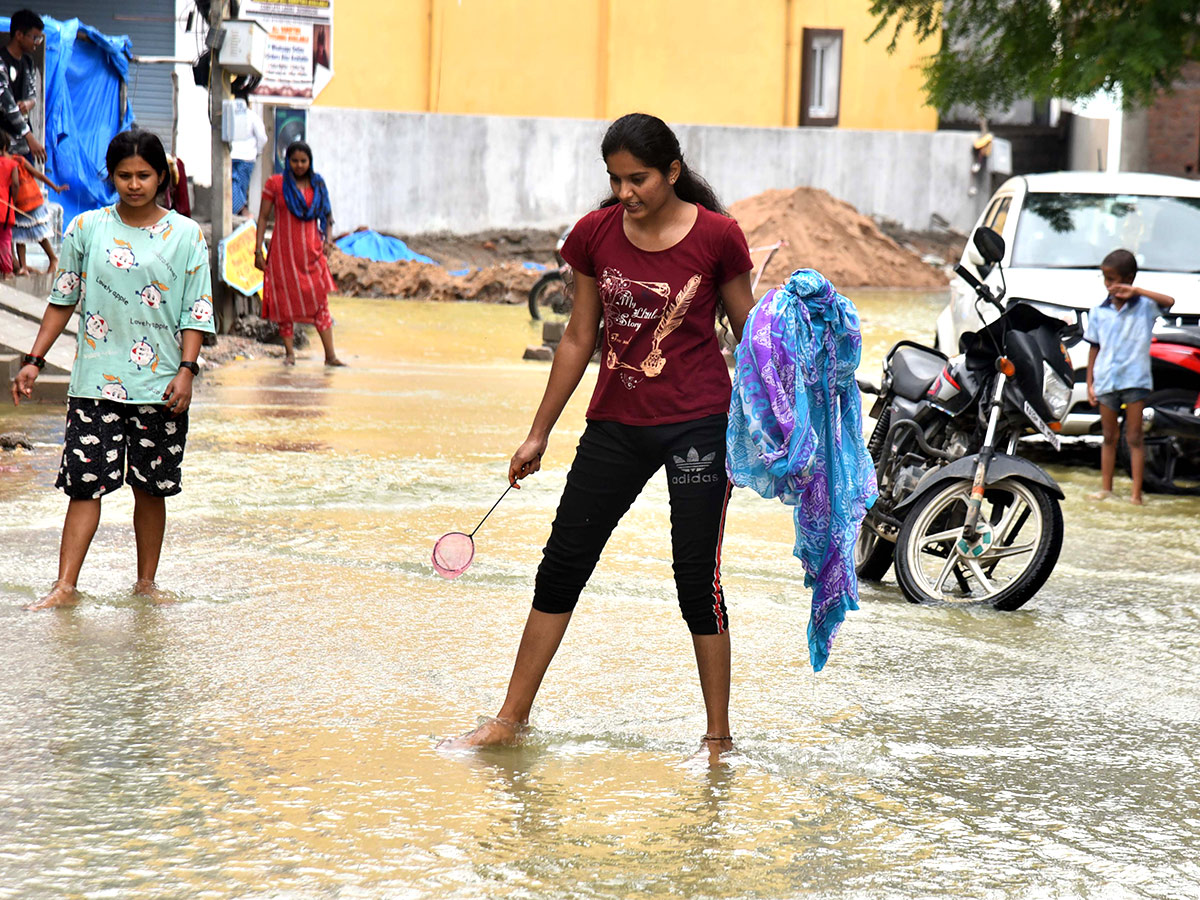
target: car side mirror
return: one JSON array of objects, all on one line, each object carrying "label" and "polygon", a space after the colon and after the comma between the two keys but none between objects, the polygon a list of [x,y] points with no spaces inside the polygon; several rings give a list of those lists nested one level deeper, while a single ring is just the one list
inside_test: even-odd
[{"label": "car side mirror", "polygon": [[973,244],[968,244],[965,249],[964,256],[967,261],[978,270],[982,270],[987,265],[982,256]]},{"label": "car side mirror", "polygon": [[1005,252],[1005,241],[997,232],[987,227],[978,228],[973,237],[973,243],[983,260],[990,264],[998,263],[1002,260]]}]

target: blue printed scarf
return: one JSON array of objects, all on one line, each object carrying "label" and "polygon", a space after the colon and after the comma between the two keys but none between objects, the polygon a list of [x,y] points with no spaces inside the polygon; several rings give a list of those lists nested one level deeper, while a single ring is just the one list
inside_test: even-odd
[{"label": "blue printed scarf", "polygon": [[806,588],[813,588],[811,614],[807,634],[812,668],[820,672],[828,658],[838,629],[848,611],[858,609],[858,584],[854,564],[854,548],[863,516],[877,496],[874,468],[863,437],[861,399],[854,376],[861,357],[861,337],[857,310],[819,271],[804,269],[795,271],[785,285],[768,293],[750,312],[738,347],[727,435],[727,470],[733,483],[795,507],[795,555],[803,562]]},{"label": "blue printed scarf", "polygon": [[328,231],[328,220],[331,214],[331,205],[327,187],[322,175],[310,170],[310,178],[313,191],[312,203],[305,202],[304,194],[297,183],[290,167],[285,165],[283,175],[283,192],[284,200],[290,213],[297,218],[306,221],[317,220],[321,235],[325,236]]}]

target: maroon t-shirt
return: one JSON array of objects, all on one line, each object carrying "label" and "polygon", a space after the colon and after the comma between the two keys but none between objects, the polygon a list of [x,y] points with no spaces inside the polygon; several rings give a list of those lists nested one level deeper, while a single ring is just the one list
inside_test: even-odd
[{"label": "maroon t-shirt", "polygon": [[576,272],[596,279],[604,315],[600,370],[587,418],[636,425],[677,423],[728,411],[731,390],[728,369],[720,350],[714,326],[720,286],[753,269],[746,238],[735,220],[698,206],[698,216],[691,230],[676,245],[661,251],[645,251],[635,246],[624,233],[622,205],[616,204],[589,213],[574,226],[560,253]]}]

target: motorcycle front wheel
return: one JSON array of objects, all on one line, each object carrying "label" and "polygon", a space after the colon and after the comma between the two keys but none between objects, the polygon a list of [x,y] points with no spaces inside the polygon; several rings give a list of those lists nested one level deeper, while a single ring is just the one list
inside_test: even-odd
[{"label": "motorcycle front wheel", "polygon": [[569,317],[572,305],[562,275],[556,270],[545,273],[531,288],[528,295],[528,306],[531,317],[536,320],[563,321]]},{"label": "motorcycle front wheel", "polygon": [[919,499],[908,513],[898,536],[895,552],[896,578],[907,599],[913,603],[987,605],[1000,610],[1015,610],[1032,598],[1045,582],[1058,559],[1063,539],[1063,519],[1058,500],[1040,485],[1005,478],[987,488],[979,515],[983,536],[966,554],[957,549],[972,487],[971,480],[951,481]]}]

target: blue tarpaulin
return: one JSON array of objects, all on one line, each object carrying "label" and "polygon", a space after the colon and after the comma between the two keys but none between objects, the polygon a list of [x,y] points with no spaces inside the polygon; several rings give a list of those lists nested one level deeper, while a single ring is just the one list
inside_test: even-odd
[{"label": "blue tarpaulin", "polygon": [[[45,58],[44,91],[46,134],[47,174],[53,181],[69,184],[69,190],[52,198],[64,208],[64,224],[78,213],[114,202],[117,196],[106,183],[105,151],[112,137],[134,123],[130,109],[120,110],[121,86],[128,72],[132,43],[128,36],[108,36],[76,19],[61,21],[42,15],[45,26]],[[0,17],[0,31],[7,32],[10,19]]]},{"label": "blue tarpaulin", "polygon": [[412,261],[430,264],[437,264],[433,259],[413,251],[400,239],[381,234],[372,230],[362,230],[353,232],[337,240],[336,245],[346,254],[379,262]]}]

